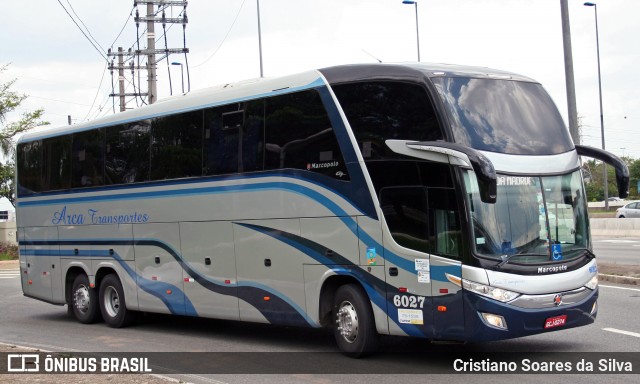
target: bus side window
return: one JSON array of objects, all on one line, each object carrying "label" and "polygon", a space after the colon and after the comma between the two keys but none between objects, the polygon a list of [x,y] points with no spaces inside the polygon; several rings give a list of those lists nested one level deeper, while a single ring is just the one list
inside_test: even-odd
[{"label": "bus side window", "polygon": [[104,160],[105,129],[99,129],[84,132],[74,133],[72,141],[72,171],[71,184],[72,188],[81,187],[101,186],[104,182]]},{"label": "bus side window", "polygon": [[395,187],[385,187],[380,190],[380,204],[386,221],[392,236],[399,245],[412,249],[424,252],[429,252],[427,201],[428,189],[423,186],[397,186]]},{"label": "bus side window", "polygon": [[42,142],[40,140],[18,145],[17,150],[18,162],[18,195],[24,195],[40,192],[42,187]]},{"label": "bus side window", "polygon": [[204,111],[204,151],[203,175],[218,175],[258,171],[263,170],[264,128],[264,100],[259,99],[240,103],[236,103],[208,109]]},{"label": "bus side window", "polygon": [[196,176],[202,176],[202,139],[203,111],[195,111],[156,118],[153,120],[151,158],[151,180],[173,179]]},{"label": "bus side window", "polygon": [[322,174],[345,181],[349,179],[337,139],[318,93],[314,90],[300,92],[282,95],[266,99],[265,114],[265,169],[300,169]]},{"label": "bus side window", "polygon": [[42,191],[62,190],[70,188],[71,182],[71,136],[67,135],[43,140],[42,163],[42,184]]},{"label": "bus side window", "polygon": [[455,197],[455,191],[452,189],[433,188],[429,190],[429,209],[431,217],[431,232],[430,237],[435,239],[435,254],[444,255],[456,258],[461,257],[461,250],[462,236],[459,218],[459,214]]},{"label": "bus side window", "polygon": [[105,164],[106,184],[121,184],[148,181],[149,177],[150,147],[151,121],[149,119],[141,121],[117,126],[108,127],[106,133],[106,149]]}]

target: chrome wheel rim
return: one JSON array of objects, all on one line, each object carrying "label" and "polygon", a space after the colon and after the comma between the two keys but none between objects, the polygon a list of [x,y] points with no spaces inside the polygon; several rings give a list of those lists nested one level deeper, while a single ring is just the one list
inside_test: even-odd
[{"label": "chrome wheel rim", "polygon": [[78,287],[74,293],[74,303],[77,310],[84,314],[85,314],[89,311],[91,303],[90,301],[89,288],[83,284]]},{"label": "chrome wheel rim", "polygon": [[358,316],[355,307],[348,301],[343,301],[340,305],[337,314],[336,322],[338,331],[345,341],[349,343],[354,343],[357,339],[359,327],[358,320]]},{"label": "chrome wheel rim", "polygon": [[119,312],[120,308],[120,302],[118,293],[116,289],[111,286],[105,287],[104,296],[104,307],[108,315],[113,318],[117,316]]}]

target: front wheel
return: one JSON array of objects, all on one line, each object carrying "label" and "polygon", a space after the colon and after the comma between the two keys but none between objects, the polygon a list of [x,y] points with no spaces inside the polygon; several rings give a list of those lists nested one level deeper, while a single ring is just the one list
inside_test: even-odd
[{"label": "front wheel", "polygon": [[334,299],[332,318],[334,322],[334,336],[340,350],[349,356],[354,357],[361,357],[373,353],[378,349],[379,343],[379,336],[376,331],[374,315],[368,297],[361,287],[355,284],[348,284],[340,287],[336,292]]},{"label": "front wheel", "polygon": [[119,328],[129,325],[135,320],[135,312],[127,309],[125,297],[123,288],[119,278],[115,274],[111,274],[104,277],[100,285],[99,299],[101,312],[104,320],[110,327]]},{"label": "front wheel", "polygon": [[90,287],[89,279],[86,274],[81,274],[76,277],[72,285],[72,294],[69,312],[72,312],[74,316],[79,322],[87,324],[94,323],[100,319],[100,315],[98,307],[98,302],[96,290]]}]

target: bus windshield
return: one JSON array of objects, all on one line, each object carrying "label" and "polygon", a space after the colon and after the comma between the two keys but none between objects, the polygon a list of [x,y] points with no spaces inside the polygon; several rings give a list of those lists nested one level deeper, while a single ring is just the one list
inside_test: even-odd
[{"label": "bus windshield", "polygon": [[572,142],[562,119],[552,100],[540,84],[520,81],[496,79],[482,79],[459,77],[450,78],[434,78],[433,81],[449,113],[451,128],[456,142],[480,150],[501,153],[525,155],[549,155],[567,152],[573,149]]},{"label": "bus windshield", "polygon": [[477,180],[473,171],[465,171],[464,176],[473,229],[475,252],[478,256],[501,260],[517,255],[512,262],[519,263],[536,263],[554,261],[565,261],[583,255],[580,251],[590,247],[586,203],[579,171],[560,176],[514,176],[498,175],[497,204],[484,204],[480,199]]}]

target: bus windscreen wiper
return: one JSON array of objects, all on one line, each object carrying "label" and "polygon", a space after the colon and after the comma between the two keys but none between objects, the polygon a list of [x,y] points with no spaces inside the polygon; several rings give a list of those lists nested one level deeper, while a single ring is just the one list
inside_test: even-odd
[{"label": "bus windscreen wiper", "polygon": [[505,257],[503,255],[503,259],[495,268],[499,269],[510,261],[513,257],[528,256],[545,257],[548,255],[544,255],[536,253],[518,253],[510,255],[509,255]]}]

